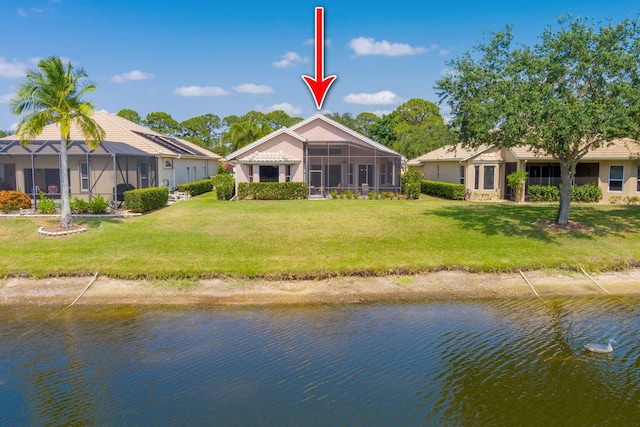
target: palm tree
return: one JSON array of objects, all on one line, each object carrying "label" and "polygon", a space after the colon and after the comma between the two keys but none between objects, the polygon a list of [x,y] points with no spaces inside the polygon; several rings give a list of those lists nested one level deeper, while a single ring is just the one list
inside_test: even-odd
[{"label": "palm tree", "polygon": [[104,130],[91,118],[94,108],[91,103],[82,99],[83,94],[95,91],[95,85],[89,82],[85,83],[79,81],[88,76],[82,68],[73,68],[70,62],[64,65],[59,57],[54,56],[39,61],[37,70],[30,70],[26,76],[27,80],[19,86],[17,93],[10,101],[13,113],[19,115],[24,114],[17,126],[16,133],[20,138],[22,144],[26,145],[42,133],[44,126],[55,123],[59,125],[61,137],[60,166],[61,210],[60,228],[73,228],[69,198],[69,184],[67,170],[67,150],[72,123],[78,127],[83,135],[89,148],[96,149],[105,136]]}]

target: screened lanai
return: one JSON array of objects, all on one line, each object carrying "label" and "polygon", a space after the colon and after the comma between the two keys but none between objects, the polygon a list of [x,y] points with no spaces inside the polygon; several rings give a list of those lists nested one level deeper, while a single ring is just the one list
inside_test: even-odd
[{"label": "screened lanai", "polygon": [[307,142],[306,149],[307,166],[310,196],[325,196],[333,190],[341,191],[346,190],[365,193],[369,191],[400,191],[401,159],[397,154],[366,144],[355,141]]},{"label": "screened lanai", "polygon": [[[84,141],[72,141],[68,144],[67,169],[71,196],[85,199],[101,195],[108,200],[116,200],[118,191],[123,188],[122,184],[127,188],[144,188],[158,185],[157,168],[157,158],[134,147],[123,143],[104,141],[94,150],[90,149]],[[40,193],[54,199],[60,198],[60,141],[45,140],[41,141],[35,140],[23,146],[18,139],[5,139],[0,140],[0,190],[20,190],[31,196],[36,206]]]}]

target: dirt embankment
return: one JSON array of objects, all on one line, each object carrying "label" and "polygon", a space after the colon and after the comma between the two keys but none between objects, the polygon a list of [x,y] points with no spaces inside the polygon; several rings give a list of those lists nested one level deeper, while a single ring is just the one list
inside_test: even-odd
[{"label": "dirt embankment", "polygon": [[443,271],[417,275],[372,277],[343,277],[319,280],[277,281],[230,279],[201,280],[197,282],[172,281],[162,282],[121,280],[98,276],[94,282],[92,277],[51,278],[47,279],[7,278],[0,281],[0,305],[69,305],[77,298],[76,305],[106,304],[176,305],[189,304],[234,305],[343,303],[382,301],[415,301],[433,299],[536,297],[534,291],[541,297],[557,295],[590,295],[605,294],[624,295],[640,293],[640,269],[626,271],[586,275],[580,272],[555,272],[535,271],[523,273],[508,273],[490,274]]}]

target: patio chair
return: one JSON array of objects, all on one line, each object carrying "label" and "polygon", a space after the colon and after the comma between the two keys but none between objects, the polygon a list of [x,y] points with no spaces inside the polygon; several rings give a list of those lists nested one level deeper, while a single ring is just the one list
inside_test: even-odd
[{"label": "patio chair", "polygon": [[123,183],[121,184],[117,184],[114,190],[116,197],[114,201],[114,205],[116,209],[121,208],[123,203],[124,203],[124,195],[123,193],[130,190],[134,190],[136,188],[131,184],[127,183]]}]

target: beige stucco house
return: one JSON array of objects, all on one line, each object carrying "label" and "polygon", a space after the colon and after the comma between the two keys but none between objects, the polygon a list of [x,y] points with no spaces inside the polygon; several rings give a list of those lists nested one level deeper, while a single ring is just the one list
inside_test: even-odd
[{"label": "beige stucco house", "polygon": [[326,197],[331,190],[351,190],[365,193],[369,191],[400,191],[401,155],[382,145],[320,114],[317,114],[288,128],[282,128],[230,154],[226,160],[235,166],[234,171],[237,185],[243,182],[306,182],[309,186],[309,196],[314,197]]},{"label": "beige stucco house", "polygon": [[[408,166],[418,167],[424,175],[425,179],[465,184],[469,200],[487,200],[512,199],[512,193],[506,182],[506,176],[516,171],[528,171],[527,187],[531,185],[557,185],[561,183],[559,163],[550,156],[539,155],[527,147],[500,148],[487,145],[472,149],[466,148],[459,144],[454,146],[445,147],[435,150],[408,162]],[[640,196],[640,145],[637,141],[629,139],[619,139],[609,146],[589,151],[577,166],[574,184],[581,185],[591,183],[600,187],[603,193],[603,204],[630,197]]]},{"label": "beige stucco house", "polygon": [[[102,112],[95,112],[92,117],[105,131],[106,137],[96,150],[90,150],[78,128],[72,128],[68,148],[68,168],[71,196],[86,199],[100,195],[109,200],[120,197],[123,189],[163,186],[173,188],[178,184],[202,179],[217,173],[220,156],[197,145],[181,139],[165,136],[118,116]],[[16,135],[0,138],[0,189],[18,189],[37,199],[40,191],[54,199],[60,199],[60,133],[58,125],[53,124],[45,127],[42,133],[25,147],[21,145]]]}]

